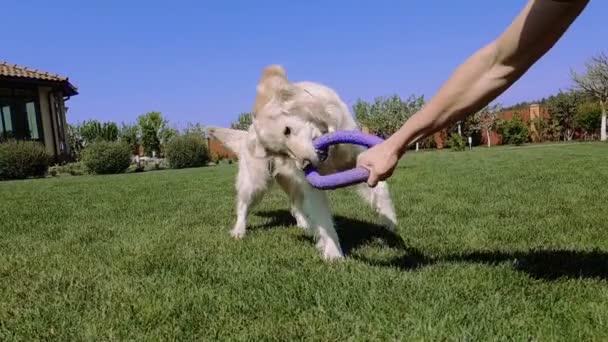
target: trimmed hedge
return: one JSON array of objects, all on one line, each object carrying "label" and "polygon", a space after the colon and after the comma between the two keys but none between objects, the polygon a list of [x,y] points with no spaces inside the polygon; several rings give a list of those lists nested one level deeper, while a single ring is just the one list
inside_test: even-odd
[{"label": "trimmed hedge", "polygon": [[206,165],[210,158],[208,150],[203,136],[196,133],[191,133],[179,136],[172,139],[166,147],[165,154],[170,167],[176,169],[192,167],[198,167]]},{"label": "trimmed hedge", "polygon": [[12,140],[6,142],[0,143],[0,180],[19,179],[25,179],[31,177],[44,177],[48,170],[52,157],[46,149],[43,144],[33,141],[20,141]]},{"label": "trimmed hedge", "polygon": [[115,174],[125,172],[131,164],[132,156],[132,150],[130,146],[124,143],[118,142],[98,141],[88,146],[83,150],[82,159],[83,164],[92,172],[98,174]]}]

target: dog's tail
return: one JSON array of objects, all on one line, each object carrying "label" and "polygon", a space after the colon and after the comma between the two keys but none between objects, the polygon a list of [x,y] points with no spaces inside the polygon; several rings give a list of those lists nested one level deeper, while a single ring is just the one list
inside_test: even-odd
[{"label": "dog's tail", "polygon": [[229,149],[238,155],[240,152],[243,140],[247,139],[248,132],[244,130],[231,129],[216,127],[210,127],[206,129],[209,136],[218,140]]}]

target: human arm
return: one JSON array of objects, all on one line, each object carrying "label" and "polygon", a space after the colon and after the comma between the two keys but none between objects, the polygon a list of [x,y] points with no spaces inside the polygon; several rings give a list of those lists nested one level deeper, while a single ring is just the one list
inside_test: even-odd
[{"label": "human arm", "polygon": [[587,5],[589,0],[530,0],[506,30],[495,40],[479,50],[458,67],[433,98],[418,112],[405,122],[403,126],[384,142],[364,152],[359,156],[357,165],[370,170],[368,184],[373,187],[380,181],[390,177],[397,163],[409,145],[446,127],[451,123],[461,120],[479,110],[501,94],[520,78],[529,68],[554,46]]}]

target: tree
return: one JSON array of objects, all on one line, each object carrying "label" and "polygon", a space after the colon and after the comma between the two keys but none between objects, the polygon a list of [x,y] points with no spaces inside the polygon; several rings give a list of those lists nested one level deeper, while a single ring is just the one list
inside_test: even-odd
[{"label": "tree", "polygon": [[370,129],[369,125],[374,126],[371,116],[371,104],[361,99],[357,99],[357,100],[353,106],[353,109],[356,120],[363,125]]},{"label": "tree", "polygon": [[571,76],[576,86],[576,88],[598,99],[599,100],[602,113],[601,119],[600,136],[602,141],[607,141],[607,135],[606,128],[607,122],[608,90],[608,57],[603,51],[586,62],[586,72],[580,76],[575,71],[571,71]]},{"label": "tree", "polygon": [[490,133],[498,128],[499,122],[499,115],[502,111],[502,105],[498,103],[493,105],[488,105],[483,108],[474,115],[475,118],[473,122],[477,124],[472,128],[478,131],[482,131],[485,133],[488,147],[491,147],[491,137]]},{"label": "tree", "polygon": [[234,129],[244,130],[248,130],[250,126],[252,123],[252,116],[253,116],[251,112],[246,112],[239,114],[237,121],[236,121],[231,124],[231,128]]},{"label": "tree", "polygon": [[105,122],[102,124],[101,131],[101,135],[97,138],[99,139],[112,142],[117,141],[119,136],[119,130],[117,124],[113,122]]},{"label": "tree", "polygon": [[102,123],[96,120],[88,120],[90,121],[85,121],[81,124],[79,129],[80,133],[85,145],[92,143],[96,141],[118,141],[118,126],[113,122],[106,122]]},{"label": "tree", "polygon": [[185,135],[192,134],[196,134],[202,136],[203,138],[206,137],[205,132],[205,127],[203,126],[199,123],[188,123],[186,127],[183,131],[184,136]]},{"label": "tree", "polygon": [[101,134],[101,123],[96,120],[89,120],[77,125],[84,145],[84,146],[95,141]]},{"label": "tree", "polygon": [[356,119],[371,132],[383,138],[387,138],[399,129],[403,124],[407,120],[415,113],[421,109],[425,101],[423,96],[418,96],[412,95],[403,101],[397,94],[389,97],[380,97],[376,98],[373,104],[371,104],[359,99],[353,107]]},{"label": "tree", "polygon": [[564,92],[560,90],[558,94],[549,97],[546,102],[547,109],[552,117],[556,118],[561,128],[562,135],[563,139],[568,141],[572,139],[574,134],[574,119],[579,105],[582,101],[582,94],[577,91],[570,91]]},{"label": "tree", "polygon": [[67,127],[67,137],[70,153],[71,151],[72,157],[76,160],[80,160],[81,153],[84,148],[84,140],[82,137],[80,130],[80,125],[76,125],[68,124]]},{"label": "tree", "polygon": [[574,120],[575,127],[583,130],[586,137],[593,137],[596,133],[601,122],[602,112],[601,106],[598,102],[594,101],[587,101],[579,105]]},{"label": "tree", "polygon": [[79,160],[83,149],[90,144],[100,141],[106,141],[113,142],[119,140],[119,129],[115,122],[100,122],[96,120],[88,120],[81,123],[78,123],[74,125],[68,123],[67,130],[67,138],[69,147],[73,158]]},{"label": "tree", "polygon": [[78,125],[77,129],[83,142],[83,145],[91,144],[91,143],[99,141],[111,141],[109,142],[117,141],[119,133],[118,126],[113,122],[106,122],[102,123],[96,120],[88,120]]},{"label": "tree", "polygon": [[140,131],[141,141],[147,155],[151,156],[154,151],[160,155],[163,153],[162,148],[177,132],[173,129],[169,127],[168,122],[162,115],[160,112],[150,112],[139,116],[137,120]]},{"label": "tree", "polygon": [[128,124],[122,123],[119,133],[119,141],[123,142],[131,147],[132,151],[135,151],[139,142],[139,126],[132,124]]},{"label": "tree", "polygon": [[549,128],[549,123],[547,119],[541,115],[531,120],[531,126],[535,129],[531,133],[531,137],[534,142],[541,142],[547,139],[548,132]]},{"label": "tree", "polygon": [[481,138],[481,134],[483,134],[479,116],[475,115],[469,115],[461,122],[462,130],[462,135],[465,139],[466,142],[470,136],[471,137],[473,146],[477,146],[480,142]]}]

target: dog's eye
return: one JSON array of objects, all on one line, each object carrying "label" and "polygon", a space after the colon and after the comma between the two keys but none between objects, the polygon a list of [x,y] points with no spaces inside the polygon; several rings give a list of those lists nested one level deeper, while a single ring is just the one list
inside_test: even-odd
[{"label": "dog's eye", "polygon": [[289,136],[291,134],[291,130],[290,127],[285,127],[284,131],[284,135],[287,136]]}]

